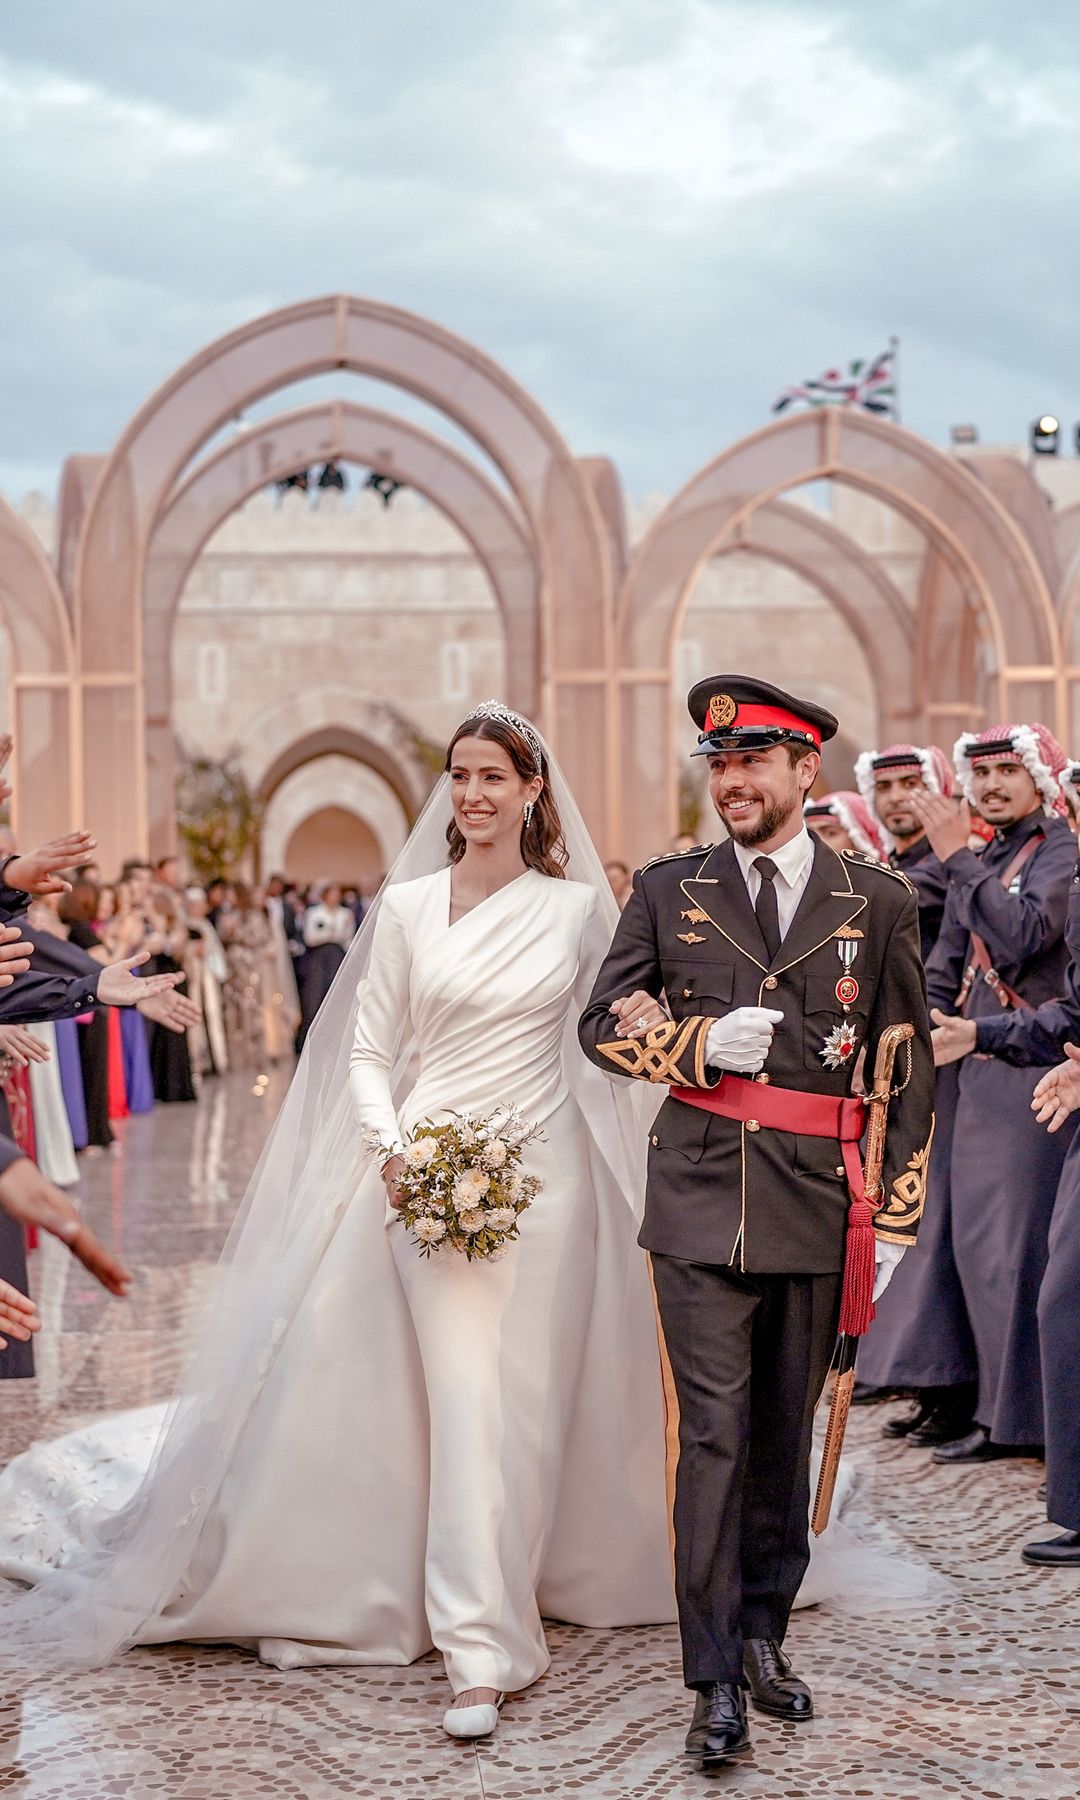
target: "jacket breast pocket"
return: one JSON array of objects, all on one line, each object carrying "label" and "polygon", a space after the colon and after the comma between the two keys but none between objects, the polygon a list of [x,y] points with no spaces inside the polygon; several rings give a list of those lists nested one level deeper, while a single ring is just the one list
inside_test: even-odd
[{"label": "jacket breast pocket", "polygon": [[846,1013],[836,988],[845,973],[838,965],[835,974],[809,972],[806,977],[804,1008],[804,1063],[807,1068],[835,1072],[855,1064],[866,1040],[868,1010],[860,994]]},{"label": "jacket breast pocket", "polygon": [[677,1018],[692,1014],[722,1016],[730,1009],[734,988],[735,973],[734,965],[711,961],[694,965],[680,961],[667,971],[666,991],[673,1016]]}]

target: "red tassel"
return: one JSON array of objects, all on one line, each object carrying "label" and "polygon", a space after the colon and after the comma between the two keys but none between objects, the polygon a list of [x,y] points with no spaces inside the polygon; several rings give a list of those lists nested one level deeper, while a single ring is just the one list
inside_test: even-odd
[{"label": "red tassel", "polygon": [[873,1226],[874,1210],[866,1199],[855,1199],[849,1207],[839,1331],[842,1335],[861,1336],[867,1331],[875,1316],[873,1295],[876,1261],[876,1240]]}]

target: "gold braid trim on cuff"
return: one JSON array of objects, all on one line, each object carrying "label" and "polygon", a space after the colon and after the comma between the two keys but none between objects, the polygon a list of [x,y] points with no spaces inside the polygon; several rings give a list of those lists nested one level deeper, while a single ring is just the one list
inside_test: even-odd
[{"label": "gold braid trim on cuff", "polygon": [[932,1118],[930,1133],[925,1146],[912,1154],[905,1169],[894,1181],[888,1198],[874,1218],[874,1228],[878,1236],[894,1242],[910,1244],[915,1243],[915,1233],[925,1205],[928,1165],[937,1120]]},{"label": "gold braid trim on cuff", "polygon": [[686,1086],[695,1085],[680,1070],[679,1063],[692,1044],[696,1033],[702,1036],[701,1027],[709,1022],[695,1015],[680,1021],[669,1021],[650,1030],[643,1040],[629,1039],[597,1044],[597,1051],[615,1064],[624,1074],[658,1083]]}]

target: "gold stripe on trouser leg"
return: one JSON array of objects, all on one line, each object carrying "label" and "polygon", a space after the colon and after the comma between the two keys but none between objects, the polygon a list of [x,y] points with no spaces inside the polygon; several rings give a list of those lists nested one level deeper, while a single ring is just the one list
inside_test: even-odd
[{"label": "gold stripe on trouser leg", "polygon": [[669,1545],[673,1560],[675,1543],[673,1517],[676,1472],[679,1459],[679,1436],[680,1410],[670,1361],[666,1345],[653,1277],[652,1258],[648,1252],[646,1257],[653,1300],[656,1330],[661,1363],[665,1419],[665,1475],[669,1533]]}]

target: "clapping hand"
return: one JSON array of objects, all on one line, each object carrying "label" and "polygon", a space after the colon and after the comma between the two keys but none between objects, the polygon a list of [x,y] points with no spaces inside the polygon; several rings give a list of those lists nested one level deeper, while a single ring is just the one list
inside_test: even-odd
[{"label": "clapping hand", "polygon": [[0,1206],[21,1224],[41,1228],[62,1240],[93,1277],[113,1295],[124,1298],[130,1290],[131,1276],[127,1269],[105,1249],[61,1190],[48,1180],[29,1158],[19,1157],[0,1176]]},{"label": "clapping hand", "polygon": [[6,1349],[9,1337],[21,1341],[27,1341],[33,1333],[40,1329],[41,1323],[34,1302],[6,1281],[0,1280],[0,1331],[8,1333],[7,1338],[0,1336],[0,1349]]},{"label": "clapping hand", "polygon": [[7,862],[4,872],[4,880],[8,886],[36,895],[57,894],[71,891],[71,884],[58,878],[58,871],[88,862],[96,846],[96,840],[87,831],[76,831],[49,843],[38,850],[14,856]]},{"label": "clapping hand", "polygon": [[626,997],[611,1003],[610,1012],[617,1018],[616,1037],[642,1039],[651,1030],[670,1021],[670,1015],[662,1004],[642,990],[637,990]]},{"label": "clapping hand", "polygon": [[957,802],[942,795],[915,789],[908,797],[912,812],[922,826],[936,856],[942,861],[968,846],[971,829],[970,812],[966,801]]},{"label": "clapping hand", "polygon": [[1068,1042],[1064,1046],[1067,1060],[1052,1069],[1040,1079],[1034,1090],[1031,1105],[1038,1123],[1046,1124],[1048,1132],[1056,1132],[1070,1115],[1080,1106],[1080,1048]]},{"label": "clapping hand", "polygon": [[0,926],[0,988],[11,986],[17,975],[27,972],[30,966],[30,945],[22,938],[18,925]]},{"label": "clapping hand", "polygon": [[100,1003],[117,1006],[129,1006],[154,996],[163,994],[176,987],[184,978],[182,971],[169,972],[138,978],[131,972],[148,960],[151,952],[144,950],[134,956],[118,962],[105,965],[98,981],[97,998]]},{"label": "clapping hand", "polygon": [[931,1034],[935,1066],[942,1066],[956,1061],[973,1052],[976,1047],[976,1021],[949,1015],[934,1007],[931,1011],[931,1018],[935,1028]]}]

